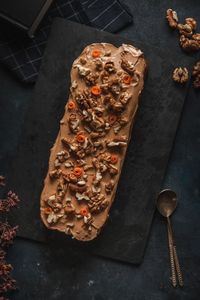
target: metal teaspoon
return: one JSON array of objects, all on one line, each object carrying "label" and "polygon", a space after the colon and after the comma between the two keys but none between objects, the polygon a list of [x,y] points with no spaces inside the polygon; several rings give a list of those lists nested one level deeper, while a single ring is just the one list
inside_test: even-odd
[{"label": "metal teaspoon", "polygon": [[177,272],[179,284],[182,288],[183,284],[183,280],[178,258],[176,250],[176,247],[171,224],[170,219],[169,217],[172,215],[175,210],[177,206],[177,196],[175,192],[171,190],[167,189],[165,189],[159,193],[156,204],[158,210],[161,214],[162,215],[167,218],[168,236],[169,251],[170,255],[170,259],[172,278],[172,284],[175,288],[177,285],[176,274],[176,270]]}]

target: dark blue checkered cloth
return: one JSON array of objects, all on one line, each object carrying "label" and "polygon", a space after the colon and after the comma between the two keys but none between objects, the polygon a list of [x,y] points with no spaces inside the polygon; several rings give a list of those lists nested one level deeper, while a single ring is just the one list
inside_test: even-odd
[{"label": "dark blue checkered cloth", "polygon": [[39,29],[36,33],[35,38],[31,39],[27,37],[19,35],[19,33],[13,34],[13,28],[10,30],[1,27],[0,32],[0,62],[7,66],[21,81],[32,83],[36,81],[42,57],[48,37],[53,19],[56,17],[61,17],[73,21],[92,26],[104,31],[116,32],[132,22],[132,16],[128,9],[117,0],[55,0],[41,24]]}]

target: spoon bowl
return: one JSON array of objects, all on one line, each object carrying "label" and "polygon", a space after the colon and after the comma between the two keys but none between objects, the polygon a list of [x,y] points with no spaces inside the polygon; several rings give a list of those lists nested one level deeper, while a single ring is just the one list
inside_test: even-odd
[{"label": "spoon bowl", "polygon": [[168,218],[168,217],[172,215],[172,214],[175,210],[177,206],[177,196],[175,192],[169,189],[164,189],[166,190],[162,190],[158,195],[156,203],[157,208],[161,215]]}]

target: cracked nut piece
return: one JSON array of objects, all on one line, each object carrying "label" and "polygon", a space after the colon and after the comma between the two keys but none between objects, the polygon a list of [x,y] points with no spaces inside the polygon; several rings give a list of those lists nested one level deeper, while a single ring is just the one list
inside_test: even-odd
[{"label": "cracked nut piece", "polygon": [[176,11],[171,10],[173,9],[168,9],[166,14],[166,18],[170,27],[172,28],[176,28],[178,24],[178,19]]},{"label": "cracked nut piece", "polygon": [[196,20],[193,18],[186,18],[185,21],[185,23],[189,25],[192,29],[192,30],[196,30],[197,24]]},{"label": "cracked nut piece", "polygon": [[173,72],[173,79],[174,81],[179,83],[183,83],[187,82],[189,77],[187,68],[177,67],[179,68],[175,68],[175,70]]},{"label": "cracked nut piece", "polygon": [[194,66],[193,68],[192,75],[195,76],[199,74],[200,74],[200,61],[197,61],[197,62]]},{"label": "cracked nut piece", "polygon": [[121,64],[122,69],[124,70],[131,75],[133,75],[135,71],[135,67],[134,64],[129,61],[125,59],[122,59]]},{"label": "cracked nut piece", "polygon": [[197,33],[192,35],[192,39],[198,42],[200,47],[200,33]]},{"label": "cracked nut piece", "polygon": [[[181,35],[180,38],[180,45],[184,51],[190,52],[193,51],[198,51],[200,48],[200,42],[197,40],[188,38],[183,35]],[[192,38],[194,36],[193,34]]]},{"label": "cracked nut piece", "polygon": [[109,61],[105,63],[104,69],[109,73],[115,73],[116,71],[115,67],[114,66],[114,62],[110,61]]},{"label": "cracked nut piece", "polygon": [[195,78],[194,82],[193,83],[193,84],[196,89],[200,89],[200,74],[198,74]]}]

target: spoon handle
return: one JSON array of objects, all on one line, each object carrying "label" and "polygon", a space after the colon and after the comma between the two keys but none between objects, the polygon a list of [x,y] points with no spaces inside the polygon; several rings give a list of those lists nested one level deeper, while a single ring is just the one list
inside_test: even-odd
[{"label": "spoon handle", "polygon": [[172,283],[173,287],[176,287],[177,285],[176,274],[175,269],[175,265],[173,251],[173,246],[172,239],[168,223],[167,225],[168,237],[168,243],[169,249],[170,259],[171,269],[171,273]]},{"label": "spoon handle", "polygon": [[174,253],[174,257],[175,265],[178,277],[179,284],[182,288],[184,286],[182,273],[180,267],[179,261],[176,249],[176,246],[173,246]]},{"label": "spoon handle", "polygon": [[174,237],[174,236],[171,223],[169,218],[168,217],[168,222],[169,232],[171,236],[172,240],[173,248],[173,252],[175,265],[178,277],[179,284],[182,288],[184,284],[183,282],[183,278],[182,273],[180,267],[179,261],[177,253],[176,248]]}]

